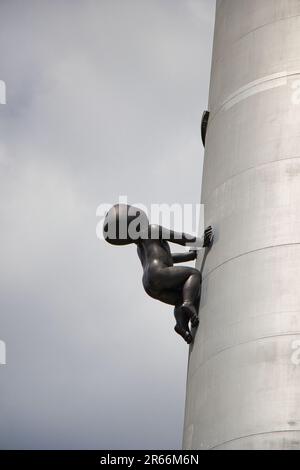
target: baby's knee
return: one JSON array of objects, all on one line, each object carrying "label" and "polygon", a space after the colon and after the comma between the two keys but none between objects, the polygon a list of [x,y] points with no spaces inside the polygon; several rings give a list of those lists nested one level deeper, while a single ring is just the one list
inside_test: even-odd
[{"label": "baby's knee", "polygon": [[200,272],[201,271],[199,271],[196,269],[194,269],[193,272],[193,277],[199,281],[200,284],[202,281],[202,276]]}]

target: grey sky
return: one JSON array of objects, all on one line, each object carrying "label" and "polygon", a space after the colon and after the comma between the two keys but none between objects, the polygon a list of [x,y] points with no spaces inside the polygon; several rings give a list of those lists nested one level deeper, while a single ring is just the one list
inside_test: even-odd
[{"label": "grey sky", "polygon": [[199,203],[203,155],[199,129],[202,112],[207,104],[215,2],[210,0],[16,0],[0,0],[0,80],[5,80],[7,87],[7,105],[0,105],[0,339],[7,343],[7,366],[0,366],[0,448],[110,448],[180,448],[182,433],[188,348],[173,332],[174,322],[171,309],[148,298],[141,286],[141,268],[133,247],[112,248],[96,239],[96,207],[103,202],[114,203],[120,195],[127,195],[131,203]]}]

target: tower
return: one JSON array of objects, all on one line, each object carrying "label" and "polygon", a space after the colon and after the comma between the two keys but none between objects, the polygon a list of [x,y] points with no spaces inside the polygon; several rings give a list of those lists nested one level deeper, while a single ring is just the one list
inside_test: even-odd
[{"label": "tower", "polygon": [[300,91],[300,0],[217,0],[209,105],[210,114],[207,135],[202,191],[202,202],[205,206],[206,225],[212,224],[216,233],[214,246],[207,258],[204,270],[199,328],[189,358],[184,436],[184,449],[300,449]]}]

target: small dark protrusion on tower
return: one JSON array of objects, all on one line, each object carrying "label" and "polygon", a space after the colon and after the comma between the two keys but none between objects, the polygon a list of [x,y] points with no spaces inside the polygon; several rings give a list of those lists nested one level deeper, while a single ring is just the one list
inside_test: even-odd
[{"label": "small dark protrusion on tower", "polygon": [[205,146],[207,129],[209,120],[210,112],[208,111],[204,111],[202,118],[201,127],[201,135],[204,148]]}]

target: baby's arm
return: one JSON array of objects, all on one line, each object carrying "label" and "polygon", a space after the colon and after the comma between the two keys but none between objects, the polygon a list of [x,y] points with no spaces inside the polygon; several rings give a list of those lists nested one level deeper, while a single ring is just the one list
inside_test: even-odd
[{"label": "baby's arm", "polygon": [[198,261],[200,267],[199,268],[200,272],[202,273],[205,263],[208,254],[213,244],[214,238],[213,230],[211,226],[205,230],[203,240],[204,238],[203,247],[201,250],[196,250],[198,251],[198,255],[196,255],[196,257]]},{"label": "baby's arm", "polygon": [[203,236],[200,240],[198,237],[184,233],[179,233],[169,229],[163,227],[158,225],[150,225],[149,228],[150,234],[147,235],[153,240],[163,240],[174,243],[184,246],[192,245],[197,248],[202,248],[211,247],[213,242],[213,231],[212,227],[208,227],[205,231]]},{"label": "baby's arm", "polygon": [[174,264],[187,262],[197,259],[201,267],[200,271],[202,272],[203,267],[208,253],[213,243],[213,232],[212,227],[208,227],[205,231],[203,238],[201,240],[201,247],[203,248],[199,248],[191,249],[188,253],[174,254],[172,256]]},{"label": "baby's arm", "polygon": [[199,271],[202,273],[206,259],[207,256],[210,249],[211,248],[207,247],[200,250],[198,252],[197,259],[199,266]]},{"label": "baby's arm", "polygon": [[190,251],[185,253],[172,254],[173,263],[176,264],[183,263],[191,261],[194,261],[197,257],[197,251],[195,250]]},{"label": "baby's arm", "polygon": [[153,240],[163,240],[183,246],[188,246],[186,245],[192,244],[198,246],[203,246],[203,239],[200,239],[192,235],[181,233],[176,232],[158,225],[150,225],[149,230],[150,228],[150,238]]}]

